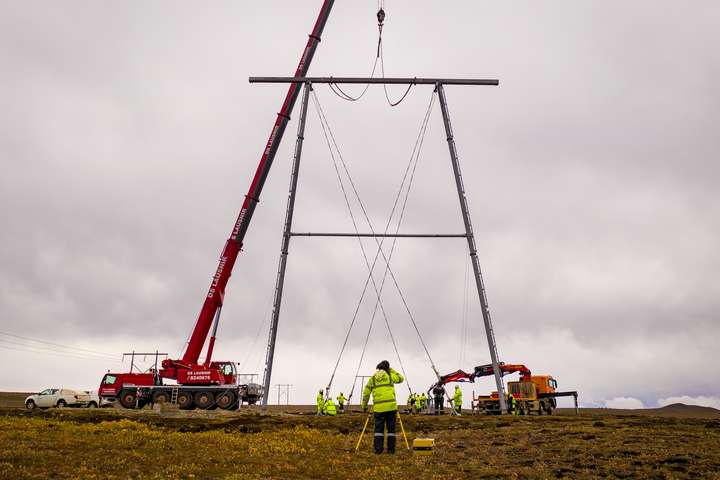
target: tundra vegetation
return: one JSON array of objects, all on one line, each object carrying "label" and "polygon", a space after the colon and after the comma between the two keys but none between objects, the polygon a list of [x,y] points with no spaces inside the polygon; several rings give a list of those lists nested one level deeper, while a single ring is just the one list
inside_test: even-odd
[{"label": "tundra vegetation", "polygon": [[18,409],[0,408],[0,478],[239,478],[348,478],[367,479],[410,478],[659,478],[720,478],[720,414],[659,416],[649,415],[619,415],[606,412],[582,412],[581,416],[559,415],[548,417],[491,417],[466,415],[460,418],[423,416],[403,417],[409,437],[435,437],[436,449],[431,457],[418,457],[407,451],[401,438],[396,456],[377,456],[370,451],[371,435],[366,435],[359,453],[352,452],[365,416],[359,413],[330,418],[316,417],[308,413],[213,412],[92,410],[52,410],[28,412]]}]

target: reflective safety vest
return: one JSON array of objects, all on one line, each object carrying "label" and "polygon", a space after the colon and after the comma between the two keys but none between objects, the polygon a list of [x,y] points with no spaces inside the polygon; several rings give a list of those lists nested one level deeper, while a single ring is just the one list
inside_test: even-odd
[{"label": "reflective safety vest", "polygon": [[335,416],[337,412],[336,411],[336,407],[331,398],[329,398],[325,404],[325,414],[331,416]]},{"label": "reflective safety vest", "polygon": [[318,393],[317,397],[316,398],[316,403],[318,411],[322,411],[324,403],[324,397],[322,393]]},{"label": "reflective safety vest", "polygon": [[397,410],[397,405],[394,384],[398,384],[404,382],[404,377],[392,369],[390,369],[390,374],[383,370],[377,370],[373,376],[369,379],[364,389],[361,405],[363,409],[367,408],[370,396],[372,393],[374,412],[380,413]]},{"label": "reflective safety vest", "polygon": [[337,400],[338,404],[342,406],[345,402],[348,399],[342,394],[340,394],[337,398]]},{"label": "reflective safety vest", "polygon": [[509,400],[509,409],[512,411],[514,411],[516,406],[516,401],[513,395],[511,394],[510,393]]},{"label": "reflective safety vest", "polygon": [[453,399],[453,402],[456,407],[462,405],[462,391],[458,388],[456,388]]}]

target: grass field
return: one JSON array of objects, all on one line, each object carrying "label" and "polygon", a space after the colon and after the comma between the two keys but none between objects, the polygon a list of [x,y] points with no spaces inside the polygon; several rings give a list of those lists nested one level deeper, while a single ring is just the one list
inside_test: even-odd
[{"label": "grass field", "polygon": [[305,413],[272,413],[264,416],[257,411],[231,412],[219,411],[185,412],[167,407],[164,411],[86,410],[65,409],[30,412],[8,407],[0,409],[0,478],[132,478],[351,478],[357,479],[422,478],[720,478],[720,416],[718,411],[676,407],[673,416],[619,415],[606,411],[547,417],[444,417],[423,416],[403,417],[409,437],[434,437],[437,443],[433,457],[418,457],[405,450],[401,440],[396,456],[371,454],[371,435],[366,435],[359,454],[352,452],[365,416],[357,413],[334,418],[318,417]]}]

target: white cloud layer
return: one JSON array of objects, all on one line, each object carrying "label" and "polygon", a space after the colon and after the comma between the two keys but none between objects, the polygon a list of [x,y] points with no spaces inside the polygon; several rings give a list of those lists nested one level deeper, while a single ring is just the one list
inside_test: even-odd
[{"label": "white cloud layer", "polygon": [[640,409],[645,408],[643,402],[637,398],[629,397],[616,397],[611,399],[603,401],[606,408],[620,409]]}]

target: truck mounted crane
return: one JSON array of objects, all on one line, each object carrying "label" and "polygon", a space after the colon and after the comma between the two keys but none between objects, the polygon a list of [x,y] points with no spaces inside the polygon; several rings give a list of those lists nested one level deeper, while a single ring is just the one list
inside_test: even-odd
[{"label": "truck mounted crane", "polygon": [[[252,401],[261,398],[261,391],[248,392],[248,385],[237,385],[237,373],[233,362],[212,360],[212,356],[226,287],[238,255],[242,250],[244,237],[247,232],[260,196],[302,85],[297,83],[291,83],[265,146],[253,179],[229,238],[226,242],[220,257],[218,265],[182,358],[163,360],[160,369],[155,368],[145,373],[130,372],[126,373],[108,373],[103,377],[98,393],[100,397],[113,400],[117,399],[124,408],[135,408],[160,399],[175,402],[183,409],[220,407],[226,409],[233,408],[244,395]],[[320,11],[294,74],[295,77],[305,77],[308,71],[335,0],[324,0]],[[200,355],[212,329],[204,361],[200,362]],[[176,380],[176,385],[163,385],[163,379]]]},{"label": "truck mounted crane", "polygon": [[[551,375],[533,375],[529,368],[522,364],[506,364],[500,361],[499,368],[501,376],[519,372],[521,380],[507,383],[507,393],[513,395],[516,402],[516,413],[522,415],[528,415],[532,413],[539,415],[546,414],[551,415],[557,406],[556,397],[574,396],[576,413],[577,411],[577,391],[557,392],[557,382]],[[473,372],[469,373],[460,370],[441,376],[439,380],[428,389],[430,393],[436,386],[454,382],[474,382],[476,378],[494,375],[493,364],[488,364],[474,367]],[[494,391],[490,395],[473,397],[472,404],[472,409],[474,413],[501,414],[501,409],[498,392]]]}]

